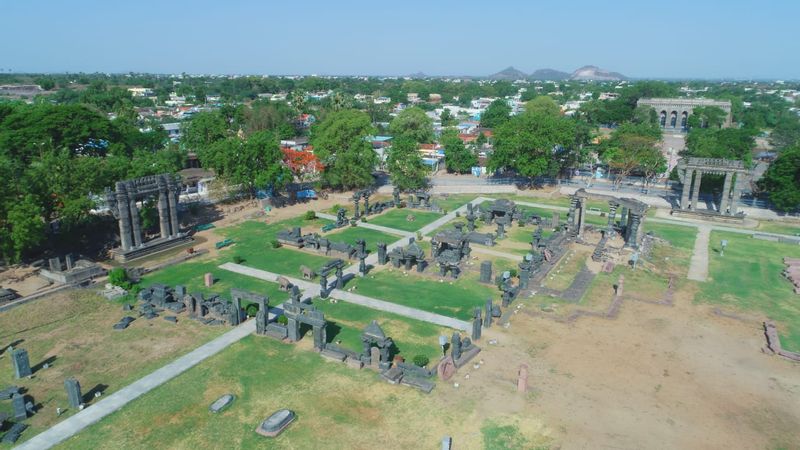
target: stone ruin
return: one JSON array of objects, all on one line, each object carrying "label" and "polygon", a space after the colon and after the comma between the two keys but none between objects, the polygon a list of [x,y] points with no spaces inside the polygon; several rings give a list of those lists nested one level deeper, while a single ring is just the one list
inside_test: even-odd
[{"label": "stone ruin", "polygon": [[[607,226],[604,231],[608,233],[617,232],[621,235],[625,243],[625,247],[636,249],[640,248],[643,238],[643,224],[648,208],[646,203],[630,198],[618,198],[599,194],[590,194],[583,189],[579,189],[571,196],[570,205],[567,221],[567,228],[569,236],[579,240],[583,239],[585,226],[586,204],[589,198],[608,201],[610,209]],[[621,209],[620,220],[616,222],[616,212]]]},{"label": "stone ruin", "polygon": [[448,270],[453,278],[457,278],[461,271],[461,263],[470,256],[471,250],[467,237],[458,226],[456,229],[445,230],[438,233],[431,239],[431,254],[432,258],[439,267],[439,272],[441,276],[445,276]]},{"label": "stone ruin", "polygon": [[410,270],[415,263],[417,267],[417,272],[422,272],[426,265],[425,254],[421,247],[416,242],[414,238],[409,238],[409,245],[402,247],[394,247],[388,255],[388,257],[395,268],[399,268],[402,264],[406,270]]},{"label": "stone ruin", "polygon": [[518,211],[516,205],[513,201],[505,199],[499,199],[487,204],[480,205],[480,210],[482,218],[487,224],[491,224],[499,219],[504,225],[509,226],[511,225],[513,220],[519,220],[522,216],[520,211]]},{"label": "stone ruin", "polygon": [[[139,292],[139,315],[147,319],[152,319],[166,312],[176,314],[186,311],[190,317],[207,325],[238,325],[246,319],[246,313],[242,306],[242,301],[246,300],[255,303],[260,303],[262,298],[266,298],[253,293],[234,288],[230,290],[231,300],[224,299],[218,293],[205,300],[203,293],[187,294],[185,286],[179,285],[172,289],[162,284],[155,284]],[[165,320],[176,321],[175,316],[165,316]]]},{"label": "stone ruin", "polygon": [[[680,205],[672,209],[671,215],[697,218],[716,221],[740,223],[744,220],[744,213],[738,210],[738,204],[742,191],[753,176],[753,172],[745,167],[743,161],[723,159],[690,157],[679,160],[677,167],[677,172],[682,185]],[[711,209],[698,208],[698,202],[703,174],[708,175],[724,176],[722,191],[719,195],[719,200],[713,198]]]},{"label": "stone ruin", "polygon": [[60,257],[56,257],[48,259],[48,269],[41,269],[39,273],[40,276],[51,282],[72,285],[78,285],[98,277],[106,275],[107,271],[99,265],[87,259],[77,259],[71,254],[67,254],[64,259],[63,265]]},{"label": "stone ruin", "polygon": [[502,306],[507,308],[517,296],[521,290],[521,286],[513,284],[510,272],[506,271],[499,275],[496,281],[501,292]]},{"label": "stone ruin", "polygon": [[323,237],[316,233],[311,233],[303,235],[299,226],[294,228],[278,232],[276,238],[281,244],[299,248],[314,250],[327,256],[339,257],[349,259],[357,257],[357,248],[350,244],[343,242],[335,242]]},{"label": "stone ruin", "polygon": [[[121,246],[111,252],[115,258],[123,262],[138,258],[182,244],[193,239],[185,233],[181,233],[178,215],[178,199],[180,191],[180,179],[177,175],[161,174],[117,182],[114,191],[107,189],[105,195],[106,203],[118,222],[119,226]],[[160,236],[147,242],[144,238],[138,206],[139,201],[145,202],[151,198],[157,199],[157,207],[159,216]]]},{"label": "stone ruin", "polygon": [[427,192],[423,191],[415,191],[410,193],[407,202],[407,207],[413,209],[418,209],[429,210],[435,212],[440,212],[441,210],[439,206],[435,203],[431,201],[431,194]]},{"label": "stone ruin", "polygon": [[800,295],[800,258],[794,258],[784,257],[784,264],[786,265],[786,269],[781,274],[792,284],[794,289],[794,293]]}]

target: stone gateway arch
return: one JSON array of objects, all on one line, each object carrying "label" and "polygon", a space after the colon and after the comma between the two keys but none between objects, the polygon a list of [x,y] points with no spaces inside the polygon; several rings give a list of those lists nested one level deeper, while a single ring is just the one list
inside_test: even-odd
[{"label": "stone gateway arch", "polygon": [[[107,189],[105,194],[106,202],[114,217],[118,220],[121,246],[111,251],[115,258],[123,262],[142,257],[180,244],[191,239],[188,235],[180,231],[178,212],[178,198],[180,191],[180,181],[178,176],[169,174],[161,174],[117,182],[114,191]],[[159,217],[160,237],[145,241],[137,202],[150,199],[156,198]]]},{"label": "stone gateway arch", "polygon": [[637,101],[637,106],[648,106],[653,108],[657,113],[660,126],[665,129],[673,129],[679,131],[685,131],[688,127],[688,118],[697,107],[717,107],[721,109],[726,113],[726,117],[722,125],[725,128],[730,127],[732,123],[731,102],[708,99],[668,98],[642,98]]}]

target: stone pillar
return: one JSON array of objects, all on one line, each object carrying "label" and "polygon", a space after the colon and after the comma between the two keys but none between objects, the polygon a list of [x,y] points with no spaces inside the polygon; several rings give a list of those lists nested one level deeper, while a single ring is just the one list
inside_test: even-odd
[{"label": "stone pillar", "polygon": [[585,221],[586,203],[586,199],[582,198],[579,201],[579,207],[580,209],[578,217],[577,237],[581,238],[583,233],[584,225]]},{"label": "stone pillar", "polygon": [[326,342],[326,331],[324,326],[312,326],[313,335],[314,339],[314,347],[320,350],[324,349]]},{"label": "stone pillar", "polygon": [[492,303],[491,299],[486,300],[485,310],[485,314],[483,320],[483,325],[488,328],[491,326],[492,322]]},{"label": "stone pillar", "polygon": [[135,246],[138,247],[142,246],[142,233],[140,219],[136,201],[135,198],[131,198],[129,203],[131,220],[132,230]]},{"label": "stone pillar", "polygon": [[117,183],[117,200],[118,218],[120,233],[120,237],[122,250],[126,251],[132,249],[131,223],[130,216],[130,211],[128,197],[123,183]]},{"label": "stone pillar", "polygon": [[726,172],[723,187],[721,199],[720,204],[719,213],[723,215],[728,215],[727,209],[728,209],[731,187],[732,176],[732,172]]},{"label": "stone pillar", "polygon": [[160,230],[160,234],[161,238],[168,238],[170,234],[169,230],[170,226],[169,220],[169,208],[168,204],[167,195],[165,191],[160,191],[157,206],[159,217]]},{"label": "stone pillar", "polygon": [[730,202],[730,215],[734,215],[738,214],[738,201],[741,195],[741,189],[739,185],[738,178],[734,186],[732,194],[732,198]]},{"label": "stone pillar", "polygon": [[354,197],[353,202],[354,200],[354,215],[353,217],[357,219],[360,217],[359,210],[359,199],[358,197]]},{"label": "stone pillar", "polygon": [[15,378],[22,378],[27,377],[32,375],[32,372],[29,361],[28,352],[25,350],[20,348],[12,351],[11,355],[13,370],[14,368]]},{"label": "stone pillar", "polygon": [[287,322],[288,338],[291,342],[298,342],[300,335],[299,330],[300,326],[299,322],[294,318],[287,318]]},{"label": "stone pillar", "polygon": [[696,211],[697,207],[697,203],[699,198],[700,189],[702,176],[702,171],[696,170],[696,175],[693,187],[691,209]]},{"label": "stone pillar", "polygon": [[178,211],[177,202],[178,198],[177,186],[172,186],[168,193],[168,200],[170,212],[171,230],[170,236],[173,237],[177,236],[180,230],[179,226],[178,217]]},{"label": "stone pillar", "polygon": [[481,309],[482,308],[478,307],[474,309],[474,314],[472,326],[472,340],[477,341],[481,336],[482,319],[481,314]]},{"label": "stone pillar", "polygon": [[692,183],[692,179],[694,175],[694,170],[686,169],[684,177],[684,182],[682,186],[681,199],[680,207],[683,211],[689,209],[689,196],[691,188]]},{"label": "stone pillar", "polygon": [[365,216],[369,215],[369,196],[364,195],[366,196],[362,197],[364,198],[364,214]]},{"label": "stone pillar", "polygon": [[77,379],[71,377],[65,380],[64,385],[68,396],[68,400],[70,407],[77,410],[83,402],[82,401],[81,388],[79,383]]},{"label": "stone pillar", "polygon": [[609,231],[612,231],[614,227],[615,223],[614,223],[616,215],[616,211],[618,207],[618,204],[614,203],[610,203],[609,207],[609,211],[607,227]]}]

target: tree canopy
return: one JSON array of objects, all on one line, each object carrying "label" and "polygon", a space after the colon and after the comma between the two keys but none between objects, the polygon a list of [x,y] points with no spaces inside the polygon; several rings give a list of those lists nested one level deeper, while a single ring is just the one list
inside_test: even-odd
[{"label": "tree canopy", "polygon": [[506,100],[502,99],[497,99],[490,104],[481,114],[481,127],[493,129],[503,124],[509,120],[511,112],[512,111]]},{"label": "tree canopy", "polygon": [[529,101],[525,105],[525,109],[526,113],[531,113],[538,112],[551,115],[559,115],[561,112],[561,108],[552,97],[543,94],[542,96],[538,96]]},{"label": "tree canopy", "polygon": [[427,182],[426,178],[428,170],[422,162],[418,148],[418,144],[412,139],[408,137],[401,137],[393,140],[392,146],[388,156],[387,165],[391,180],[393,185],[402,191],[413,190],[423,188]]},{"label": "tree canopy", "polygon": [[495,130],[494,137],[494,151],[488,163],[489,169],[493,171],[500,169],[514,169],[524,176],[533,177],[557,174],[572,161],[576,137],[576,124],[570,119],[537,111],[516,116]]},{"label": "tree canopy", "polygon": [[474,152],[467,148],[459,137],[455,130],[449,130],[442,134],[441,141],[444,148],[445,156],[445,164],[448,172],[462,174],[470,172],[472,167],[477,166],[478,159]]},{"label": "tree canopy", "polygon": [[688,156],[740,160],[748,167],[752,164],[752,150],[755,145],[754,130],[730,128],[715,129],[707,128],[697,128],[691,130],[686,139],[687,150],[683,153]]},{"label": "tree canopy", "polygon": [[783,211],[792,211],[800,208],[800,144],[792,147],[784,149],[764,174],[763,178],[759,182],[761,188],[765,191],[769,193],[769,197],[774,206]]},{"label": "tree canopy", "polygon": [[374,181],[372,174],[377,161],[376,154],[367,138],[374,133],[369,116],[365,113],[350,109],[330,113],[327,117],[312,128],[311,141],[316,153],[324,167],[322,178],[324,182],[335,188],[346,189],[370,186]]},{"label": "tree canopy", "polygon": [[433,122],[421,108],[417,107],[410,107],[402,111],[394,118],[390,124],[389,131],[395,138],[402,137],[407,137],[412,139],[418,143],[429,143],[433,141]]}]

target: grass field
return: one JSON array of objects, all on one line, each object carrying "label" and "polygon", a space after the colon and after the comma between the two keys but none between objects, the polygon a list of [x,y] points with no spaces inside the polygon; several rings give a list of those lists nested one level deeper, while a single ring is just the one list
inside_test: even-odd
[{"label": "grass field", "polygon": [[[443,281],[416,275],[414,266],[408,275],[404,277],[402,269],[382,270],[362,279],[356,279],[349,284],[357,287],[356,293],[435,313],[464,320],[471,319],[474,307],[483,306],[488,298],[495,298],[499,295],[496,287],[480,284],[474,276],[464,275],[454,282],[448,278]],[[430,272],[438,270],[432,266],[425,270]]]},{"label": "grass field", "polygon": [[[371,448],[438,448],[442,436],[450,435],[464,443],[482,440],[481,427],[487,443],[499,445],[504,442],[542,443],[547,438],[522,436],[515,430],[505,430],[473,413],[473,404],[462,396],[452,396],[445,403],[407,387],[387,384],[372,371],[351,369],[342,364],[327,361],[301,345],[285,344],[266,338],[251,335],[178,377],[148,393],[59,446],[68,449],[168,448],[209,449],[213,448],[342,449]],[[281,407],[296,411],[297,419],[278,437],[270,440],[253,432],[262,420]],[[233,393],[237,398],[228,409],[218,414],[209,413],[208,405],[225,393]]]},{"label": "grass field", "polygon": [[412,362],[414,356],[419,354],[427,356],[430,361],[437,361],[441,355],[441,351],[438,345],[438,335],[451,335],[454,330],[388,313],[340,301],[334,304],[329,301],[320,299],[314,299],[313,304],[324,313],[329,325],[327,332],[328,341],[358,353],[363,351],[361,336],[362,331],[372,320],[376,320],[387,335],[394,340],[396,353],[404,357],[406,361]]},{"label": "grass field", "polygon": [[[402,208],[404,209],[393,209],[378,216],[368,218],[368,222],[373,224],[387,227],[410,232],[416,231],[428,224],[442,217],[442,214],[428,211],[424,211]],[[406,217],[412,214],[416,219],[409,222]]]},{"label": "grass field", "polygon": [[[799,258],[800,254],[800,246],[761,240],[735,233],[715,232],[711,234],[711,250],[709,254],[709,269],[710,281],[703,284],[695,300],[710,303],[718,303],[743,309],[759,311],[777,322],[784,347],[791,350],[800,351],[800,298],[792,292],[791,284],[780,275],[784,267],[782,260],[785,256]],[[719,244],[722,239],[729,240],[723,256],[719,256]]]},{"label": "grass field", "polygon": [[[15,348],[27,349],[34,374],[32,379],[14,380],[9,354],[1,358],[0,387],[15,385],[25,388],[37,406],[38,412],[26,422],[31,426],[20,438],[24,440],[74,413],[69,407],[63,382],[67,378],[73,376],[79,380],[85,398],[90,401],[94,389],[103,390],[105,394],[111,393],[224,332],[225,328],[205,326],[195,321],[179,319],[179,323],[173,324],[160,317],[150,320],[138,318],[124,331],[114,331],[111,326],[126,315],[139,316],[136,312],[123,312],[121,305],[107,300],[87,290],[76,290],[53,294],[47,298],[22,305],[0,314],[0,345],[6,346],[13,343]],[[0,412],[10,412],[12,404],[8,401],[1,401]],[[57,418],[56,410],[59,406],[67,412]],[[51,367],[47,369],[40,368],[47,361]]]},{"label": "grass field", "polygon": [[800,236],[800,224],[784,223],[773,221],[761,221],[758,227],[758,231],[783,234],[794,236]]}]

